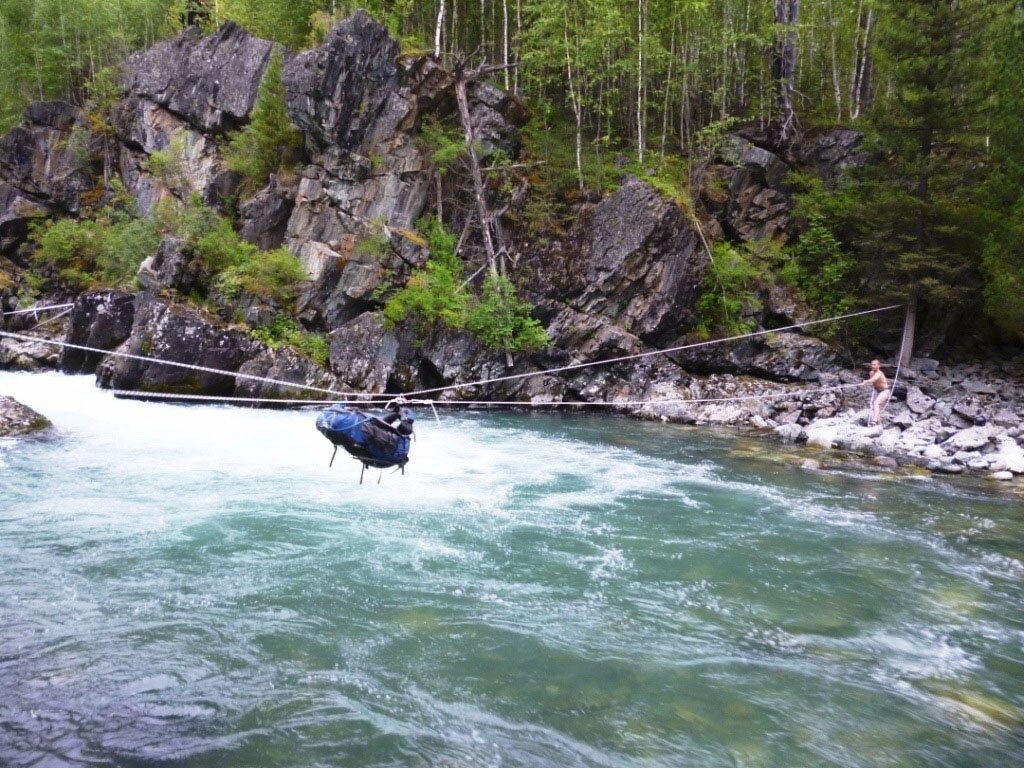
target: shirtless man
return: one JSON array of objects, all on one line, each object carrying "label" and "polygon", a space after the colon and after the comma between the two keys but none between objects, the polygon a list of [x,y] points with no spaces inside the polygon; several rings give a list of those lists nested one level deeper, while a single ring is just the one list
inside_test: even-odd
[{"label": "shirtless man", "polygon": [[879,424],[881,419],[881,410],[889,399],[890,393],[886,376],[881,370],[879,360],[875,359],[870,362],[870,371],[868,379],[862,383],[873,387],[870,404],[871,416],[868,422],[868,426]]}]

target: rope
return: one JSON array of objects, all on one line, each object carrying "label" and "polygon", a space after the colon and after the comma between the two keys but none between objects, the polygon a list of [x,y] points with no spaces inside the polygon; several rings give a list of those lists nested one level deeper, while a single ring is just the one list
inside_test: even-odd
[{"label": "rope", "polygon": [[0,330],[0,338],[4,337],[19,340],[53,345],[61,347],[80,350],[167,366],[269,383],[310,391],[323,392],[345,398],[366,396],[366,393],[340,391],[276,379],[192,364],[143,356],[54,340],[41,338]]},{"label": "rope", "polygon": [[11,311],[0,313],[0,316],[4,316],[35,313],[46,311],[52,309],[61,309],[74,307],[74,303],[69,303],[59,304],[20,310]]},{"label": "rope", "polygon": [[[660,355],[748,338],[895,309],[904,305],[892,305],[885,307],[852,313],[825,319],[800,323],[769,330],[760,331],[602,360],[568,365],[554,368],[413,391],[398,396],[407,399],[426,394],[457,390],[481,385],[573,370]],[[369,393],[339,391],[321,387],[192,364],[149,357],[5,331],[0,331],[0,337],[51,345],[167,366],[279,385],[307,391],[321,392],[343,398],[366,398]],[[767,399],[767,395],[742,397],[695,400],[681,398],[652,401],[634,401],[583,403],[578,405],[603,405],[621,407],[642,406],[652,402],[681,402],[696,403]],[[535,404],[519,401],[451,401],[457,405],[471,405],[478,404],[527,406]],[[159,397],[159,393],[122,391],[122,396]],[[273,398],[237,398],[244,402],[287,402]],[[215,396],[167,394],[178,399],[222,398]],[[828,391],[860,385],[844,385],[831,388],[817,388],[810,391]],[[779,397],[788,397],[793,393],[781,393]],[[557,403],[537,403],[538,407]],[[300,401],[308,404],[315,401]],[[439,400],[439,404],[450,404]]]},{"label": "rope", "polygon": [[48,319],[41,321],[27,330],[30,331],[35,330],[41,327],[49,324],[65,316],[70,313],[73,309],[67,309],[59,313]]},{"label": "rope", "polygon": [[[536,408],[551,407],[635,407],[679,403],[688,405],[796,398],[806,395],[840,391],[853,388],[859,388],[862,384],[849,384],[829,387],[808,388],[767,394],[709,398],[691,398],[679,397],[637,401],[551,401],[545,402],[478,400],[435,400],[421,399],[405,400],[408,404],[434,407],[436,417],[436,406],[490,406]],[[115,396],[142,399],[161,399],[224,402],[313,405],[336,404],[337,400],[315,400],[264,398],[151,392],[136,390],[111,390]],[[394,401],[371,397],[369,399],[347,403],[347,405],[385,408]]]},{"label": "rope", "polygon": [[535,376],[562,372],[600,365],[604,365],[658,355],[663,355],[685,350],[765,335],[812,325],[816,325],[899,308],[904,305],[898,304],[881,308],[857,312],[820,320],[804,322],[769,330],[760,331],[674,347],[666,349],[654,350],[602,360],[575,364],[539,371],[497,377],[459,384],[450,385],[413,391],[404,395],[408,397],[459,389]]}]

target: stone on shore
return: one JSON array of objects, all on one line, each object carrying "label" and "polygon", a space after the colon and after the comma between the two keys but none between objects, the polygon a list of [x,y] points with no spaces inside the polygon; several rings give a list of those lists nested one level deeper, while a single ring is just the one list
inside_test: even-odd
[{"label": "stone on shore", "polygon": [[0,437],[12,437],[28,435],[48,428],[52,426],[50,421],[45,417],[11,397],[0,395]]}]

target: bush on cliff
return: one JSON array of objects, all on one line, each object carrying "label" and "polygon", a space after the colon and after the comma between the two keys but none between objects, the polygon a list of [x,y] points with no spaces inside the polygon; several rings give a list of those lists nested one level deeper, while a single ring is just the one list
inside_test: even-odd
[{"label": "bush on cliff", "polygon": [[45,278],[44,284],[59,285],[73,291],[100,286],[119,286],[132,285],[140,263],[155,251],[159,243],[159,232],[154,223],[137,218],[127,212],[105,207],[93,220],[62,219],[38,224],[32,230],[30,238],[36,245],[33,268]]},{"label": "bush on cliff", "polygon": [[462,262],[455,253],[456,237],[446,231],[439,220],[432,218],[420,223],[420,228],[425,237],[431,255],[425,266],[413,273],[405,286],[390,297],[382,310],[387,323],[392,326],[404,320],[411,322],[419,333],[423,333],[437,323],[456,330],[467,330],[488,348],[513,352],[543,348],[550,342],[543,328],[530,314],[532,307],[518,298],[513,283],[505,277],[491,275],[486,278],[479,296],[472,293],[462,275]]}]

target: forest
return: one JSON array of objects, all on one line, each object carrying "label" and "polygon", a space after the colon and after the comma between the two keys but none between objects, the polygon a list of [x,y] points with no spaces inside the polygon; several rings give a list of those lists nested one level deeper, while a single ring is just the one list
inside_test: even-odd
[{"label": "forest", "polygon": [[434,54],[445,62],[490,63],[494,84],[520,96],[532,113],[531,129],[550,175],[582,199],[602,194],[624,165],[658,181],[685,206],[692,206],[695,173],[727,130],[752,123],[764,127],[782,154],[800,138],[837,125],[860,130],[875,162],[831,188],[815,178],[793,178],[803,233],[775,259],[749,260],[753,269],[787,270],[819,311],[905,301],[932,333],[955,336],[961,320],[990,341],[1015,344],[1024,340],[1024,103],[1024,3],[1019,0],[456,0],[367,0],[359,4],[342,0],[3,0],[0,9],[0,131],[16,125],[30,100],[64,99],[82,105],[116,83],[117,65],[128,53],[178,33],[192,22],[210,30],[229,20],[295,51],[318,45],[334,22],[362,6],[385,24],[407,53]]}]

